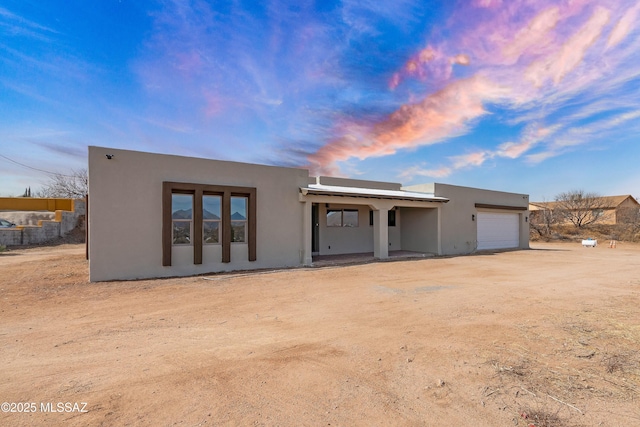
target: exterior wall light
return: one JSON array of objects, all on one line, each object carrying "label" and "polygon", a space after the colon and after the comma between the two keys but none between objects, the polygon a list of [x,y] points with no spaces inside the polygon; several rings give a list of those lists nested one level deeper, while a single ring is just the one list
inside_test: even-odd
[{"label": "exterior wall light", "polygon": [[472,214],[472,221],[475,221],[475,214]]},{"label": "exterior wall light", "polygon": [[110,160],[116,155],[110,154],[105,154],[105,157],[109,160]]}]

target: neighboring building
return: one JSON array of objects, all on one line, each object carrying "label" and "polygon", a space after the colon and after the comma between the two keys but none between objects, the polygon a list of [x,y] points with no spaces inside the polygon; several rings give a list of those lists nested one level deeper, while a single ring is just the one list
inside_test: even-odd
[{"label": "neighboring building", "polygon": [[88,208],[90,281],[193,275],[213,272],[312,265],[314,255],[346,254],[371,252],[379,259],[389,258],[389,251],[401,250],[440,255],[468,254],[480,250],[529,248],[528,195],[492,191],[441,184],[426,184],[402,188],[401,184],[326,177],[310,177],[307,170],[138,152],[89,146],[89,186],[90,204]]},{"label": "neighboring building", "polygon": [[[640,204],[635,198],[630,195],[622,195],[618,196],[605,196],[598,198],[598,207],[592,215],[599,217],[598,223],[603,224],[620,224],[637,221],[640,216]],[[531,202],[528,207],[533,217],[544,211],[552,211],[558,208],[558,202]]]}]

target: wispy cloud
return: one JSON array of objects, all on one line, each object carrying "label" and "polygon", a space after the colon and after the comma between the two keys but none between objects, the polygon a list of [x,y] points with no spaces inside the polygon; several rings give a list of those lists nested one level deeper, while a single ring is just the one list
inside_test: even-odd
[{"label": "wispy cloud", "polygon": [[5,8],[0,7],[0,28],[4,29],[4,33],[10,36],[23,36],[43,40],[49,40],[49,36],[53,34],[59,34],[58,31],[25,18],[12,12]]},{"label": "wispy cloud", "polygon": [[525,70],[526,79],[530,81],[535,87],[541,87],[551,79],[556,86],[583,61],[587,51],[601,36],[605,26],[609,21],[611,13],[606,9],[598,6],[586,23],[580,28],[565,42],[561,44],[556,51],[537,60],[532,62]]},{"label": "wispy cloud", "polygon": [[[526,129],[519,140],[501,142],[496,147],[450,157],[448,165],[431,169],[415,168],[416,174],[438,176],[463,168],[481,165],[491,158],[517,159],[525,156],[530,161],[541,161],[562,151],[558,141],[574,141],[577,146],[592,142],[600,133],[584,128],[584,120],[597,121],[621,109],[616,98],[628,96],[630,86],[638,84],[638,70],[625,68],[625,63],[633,58],[638,59],[638,17],[640,3],[622,0],[612,0],[604,4],[591,0],[578,0],[567,2],[517,0],[508,2],[484,0],[474,2],[475,8],[462,1],[445,28],[455,33],[444,42],[435,35],[401,65],[388,82],[390,90],[399,89],[406,81],[422,82],[426,94],[421,96],[414,91],[411,99],[383,118],[370,122],[342,120],[335,136],[308,157],[311,168],[317,172],[337,171],[339,163],[351,158],[362,159],[393,154],[398,151],[436,143],[464,135],[489,113],[500,110],[509,112],[509,122],[530,121],[545,123],[547,131]],[[628,103],[634,107],[638,101],[635,94]],[[583,117],[573,116],[577,105]],[[569,137],[579,133],[584,140]]]},{"label": "wispy cloud", "polygon": [[412,166],[405,169],[399,174],[398,173],[398,178],[403,181],[409,181],[417,177],[441,178],[449,176],[452,172],[452,169],[448,167],[443,167],[431,169],[427,168],[423,166]]},{"label": "wispy cloud", "polygon": [[314,172],[323,173],[327,167],[338,161],[344,161],[352,157],[363,159],[368,157],[390,155],[400,149],[437,143],[445,138],[464,134],[472,121],[487,113],[483,105],[483,101],[492,101],[497,102],[508,95],[508,89],[478,76],[453,82],[440,91],[428,96],[419,103],[405,105],[381,121],[368,126],[345,126],[342,136],[330,142],[309,156],[310,166]]},{"label": "wispy cloud", "polygon": [[611,32],[608,39],[607,48],[615,46],[624,40],[636,26],[637,19],[640,12],[640,1],[634,7],[629,8],[619,20]]},{"label": "wispy cloud", "polygon": [[[7,155],[24,160],[28,164],[34,167],[42,167],[48,170],[53,170],[49,165],[53,164],[57,158],[64,158],[66,163],[81,164],[85,162],[87,153],[86,148],[88,144],[75,132],[64,128],[48,127],[21,126],[16,128],[6,129],[0,133],[0,139],[7,142]],[[16,150],[15,154],[10,152]]]},{"label": "wispy cloud", "polygon": [[231,13],[219,13],[208,2],[196,1],[168,1],[154,15],[154,30],[146,42],[147,52],[135,65],[144,86],[152,96],[173,96],[186,99],[204,119],[213,119],[223,114],[250,112],[267,124],[277,121],[272,111],[277,111],[282,116],[291,112],[307,95],[319,97],[324,92],[333,94],[336,86],[343,86],[338,68],[336,52],[341,49],[341,43],[335,43],[340,38],[330,33],[329,26],[304,5],[293,7],[278,3],[259,4],[249,9],[242,9],[239,5],[233,6]]},{"label": "wispy cloud", "polygon": [[26,137],[28,138],[23,138],[24,141],[46,149],[52,153],[61,154],[79,159],[85,160],[87,155],[87,144],[80,142],[72,142],[68,137],[62,140],[56,140],[44,141]]}]

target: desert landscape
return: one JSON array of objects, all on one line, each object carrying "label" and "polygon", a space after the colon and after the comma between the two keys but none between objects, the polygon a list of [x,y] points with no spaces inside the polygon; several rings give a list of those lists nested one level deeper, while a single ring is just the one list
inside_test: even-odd
[{"label": "desert landscape", "polygon": [[578,243],[534,243],[531,250],[353,265],[121,282],[89,283],[84,245],[75,244],[10,250],[0,254],[0,401],[0,426],[127,426],[284,425],[337,426],[366,425],[391,426],[626,426],[640,421],[640,245],[618,243],[616,250],[606,247],[584,248]]}]

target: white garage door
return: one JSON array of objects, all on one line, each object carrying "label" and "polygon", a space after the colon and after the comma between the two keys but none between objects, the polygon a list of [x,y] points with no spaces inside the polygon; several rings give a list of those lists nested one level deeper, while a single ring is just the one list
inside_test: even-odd
[{"label": "white garage door", "polygon": [[479,212],[477,216],[477,230],[478,250],[487,249],[496,249],[519,248],[519,214],[515,213],[497,213]]}]

